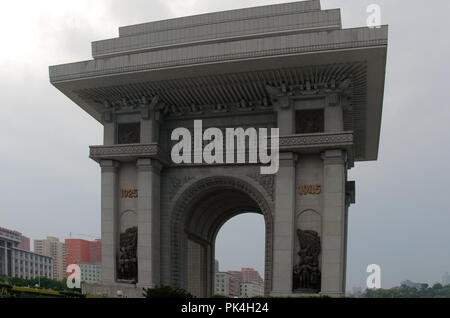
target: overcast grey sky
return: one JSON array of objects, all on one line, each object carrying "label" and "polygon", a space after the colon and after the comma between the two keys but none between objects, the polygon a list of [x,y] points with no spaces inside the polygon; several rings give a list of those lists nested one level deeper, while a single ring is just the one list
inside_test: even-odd
[{"label": "overcast grey sky", "polygon": [[[70,232],[93,235],[100,235],[100,171],[98,165],[88,158],[88,146],[102,143],[102,126],[49,84],[47,66],[90,59],[90,41],[117,37],[119,26],[194,14],[285,2],[276,0],[168,0],[102,0],[90,1],[32,0],[2,3],[0,14],[0,77],[1,107],[0,116],[1,170],[0,185],[1,199],[0,226],[20,231],[34,240],[48,235],[66,238]],[[432,283],[440,280],[443,273],[450,270],[450,185],[449,160],[450,114],[449,95],[450,53],[449,32],[450,2],[446,0],[322,0],[322,9],[341,8],[344,28],[365,26],[367,5],[375,3],[382,8],[382,23],[390,25],[386,86],[379,161],[356,164],[349,177],[357,181],[357,204],[351,207],[349,221],[348,260],[348,288],[365,285],[367,265],[374,263],[382,265],[382,287],[392,287],[404,279]],[[264,258],[264,221],[259,215],[243,215],[228,222],[218,236],[217,253],[222,270],[237,269],[243,266],[256,267],[262,274]]]}]

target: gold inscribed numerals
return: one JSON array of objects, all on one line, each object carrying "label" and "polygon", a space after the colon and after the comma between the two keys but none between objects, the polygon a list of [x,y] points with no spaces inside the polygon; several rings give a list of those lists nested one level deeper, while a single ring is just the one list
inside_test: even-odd
[{"label": "gold inscribed numerals", "polygon": [[301,185],[303,186],[299,186],[299,195],[317,195],[321,193],[322,189],[321,185]]},{"label": "gold inscribed numerals", "polygon": [[132,199],[138,198],[138,190],[136,189],[122,189],[121,188],[120,193],[121,198],[125,198]]}]

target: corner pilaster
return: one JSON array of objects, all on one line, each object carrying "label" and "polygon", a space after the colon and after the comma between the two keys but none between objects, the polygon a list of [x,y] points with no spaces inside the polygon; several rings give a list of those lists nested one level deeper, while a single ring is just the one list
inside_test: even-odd
[{"label": "corner pilaster", "polygon": [[295,110],[292,99],[288,95],[282,96],[277,99],[274,103],[274,109],[276,110],[278,117],[278,124],[280,136],[291,135],[295,134],[296,127],[295,126]]},{"label": "corner pilaster", "polygon": [[280,153],[280,167],[275,179],[276,186],[275,197],[274,229],[273,238],[273,279],[271,296],[291,295],[293,291],[292,280],[294,261],[293,257],[294,241],[294,221],[295,215],[296,187],[296,169],[295,169],[297,158],[296,154],[290,152]]},{"label": "corner pilaster", "polygon": [[137,164],[137,179],[139,195],[138,196],[138,205],[137,209],[138,217],[138,282],[139,287],[148,288],[160,284],[160,172],[162,167],[159,162],[151,159],[138,159]]},{"label": "corner pilaster", "polygon": [[161,112],[159,102],[159,97],[155,96],[152,100],[149,100],[145,97],[142,98],[141,122],[141,143],[157,143],[159,140],[160,123],[162,120],[163,115]]},{"label": "corner pilaster", "polygon": [[341,104],[341,95],[338,93],[331,93],[326,96],[325,100],[324,121],[325,126],[324,128],[325,132],[333,133],[340,132],[344,131],[344,121],[343,108]]},{"label": "corner pilaster", "polygon": [[120,165],[119,162],[111,160],[103,160],[100,162],[101,170],[101,220],[102,242],[102,284],[114,284],[116,279],[117,271],[117,263],[116,259],[119,236],[118,225],[118,198],[119,194],[118,183],[118,170]]},{"label": "corner pilaster", "polygon": [[347,159],[346,152],[342,150],[327,150],[322,155],[324,167],[323,206],[322,262],[322,284],[321,293],[330,296],[343,296],[345,292],[346,266],[346,235],[347,217],[346,194],[346,179],[347,177],[346,164]]}]

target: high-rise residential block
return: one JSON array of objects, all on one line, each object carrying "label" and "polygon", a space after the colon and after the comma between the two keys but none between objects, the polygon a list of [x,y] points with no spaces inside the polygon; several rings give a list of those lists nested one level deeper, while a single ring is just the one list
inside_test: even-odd
[{"label": "high-rise residential block", "polygon": [[89,241],[81,239],[65,239],[65,265],[66,267],[71,264],[90,263],[101,263],[101,240]]},{"label": "high-rise residential block", "polygon": [[53,237],[47,237],[46,239],[38,240],[34,240],[34,252],[38,254],[48,256],[53,258],[53,276],[55,280],[63,280],[65,276],[64,275],[65,271],[64,260],[64,243],[60,242],[59,238]]}]

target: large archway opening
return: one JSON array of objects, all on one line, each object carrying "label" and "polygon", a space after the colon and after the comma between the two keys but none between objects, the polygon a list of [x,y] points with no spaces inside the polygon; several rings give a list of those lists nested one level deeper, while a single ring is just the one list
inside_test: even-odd
[{"label": "large archway opening", "polygon": [[216,272],[214,294],[232,297],[241,297],[246,298],[254,296],[259,296],[265,294],[263,289],[265,250],[265,221],[263,215],[250,212],[245,212],[228,220],[221,228],[216,238],[215,245]]},{"label": "large archway opening", "polygon": [[189,186],[178,199],[174,209],[172,224],[171,262],[172,266],[172,285],[185,289],[197,297],[206,297],[214,294],[215,268],[215,242],[220,229],[228,220],[240,214],[250,211],[263,215],[265,226],[265,251],[264,259],[265,267],[264,278],[266,295],[271,289],[272,241],[272,228],[273,224],[271,208],[266,196],[262,189],[248,181],[233,177],[212,177],[203,179]]}]

